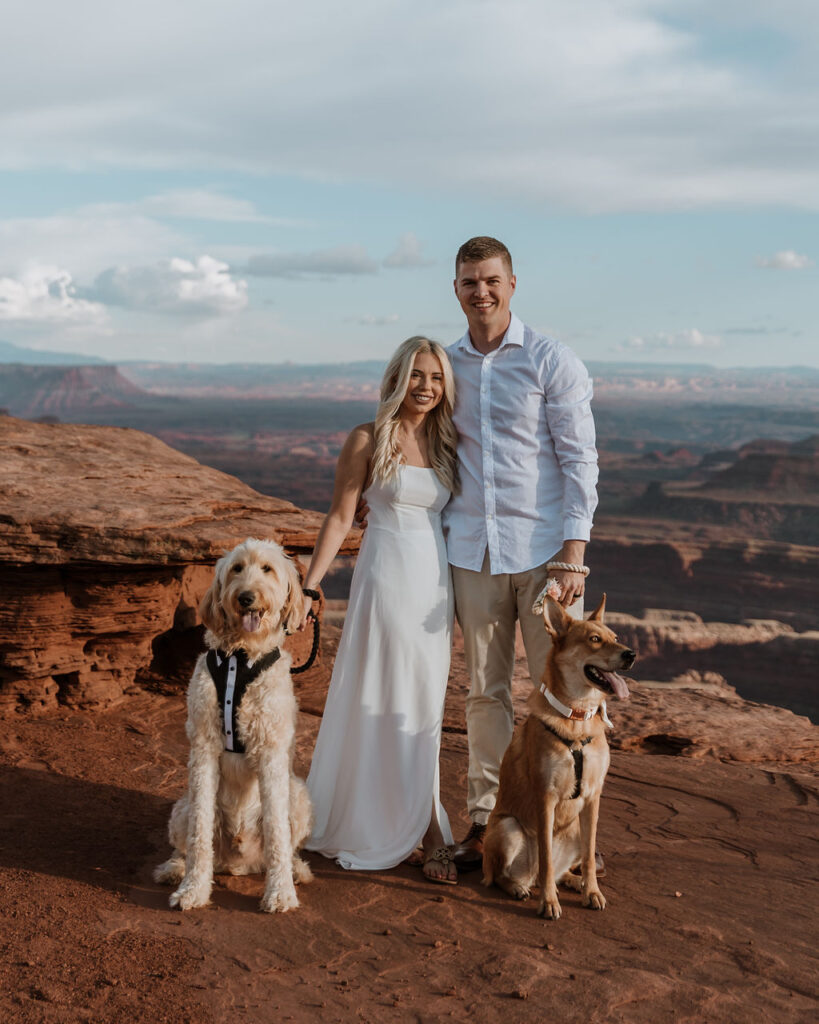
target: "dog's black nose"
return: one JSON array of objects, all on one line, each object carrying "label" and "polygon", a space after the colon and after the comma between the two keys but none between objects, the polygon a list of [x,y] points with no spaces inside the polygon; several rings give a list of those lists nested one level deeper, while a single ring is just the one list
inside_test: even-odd
[{"label": "dog's black nose", "polygon": [[243,608],[248,608],[255,602],[255,594],[250,591],[243,591],[238,596],[238,603]]},{"label": "dog's black nose", "polygon": [[621,658],[624,668],[628,669],[632,666],[636,658],[636,654],[632,649],[627,649],[621,653]]}]

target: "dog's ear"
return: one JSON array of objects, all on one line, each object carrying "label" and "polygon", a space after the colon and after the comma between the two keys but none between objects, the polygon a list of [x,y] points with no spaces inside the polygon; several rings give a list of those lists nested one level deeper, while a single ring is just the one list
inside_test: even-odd
[{"label": "dog's ear", "polygon": [[199,615],[206,628],[217,635],[224,632],[225,618],[221,598],[221,570],[222,560],[220,560],[215,568],[213,581],[201,601],[199,608]]},{"label": "dog's ear", "polygon": [[289,557],[285,557],[288,587],[288,593],[282,611],[282,622],[285,628],[291,632],[298,628],[304,616],[305,602],[301,587],[301,579],[295,566]]},{"label": "dog's ear", "polygon": [[555,639],[564,636],[567,630],[571,620],[560,603],[556,601],[550,596],[546,595],[543,605],[543,615],[545,630]]},{"label": "dog's ear", "polygon": [[605,592],[599,605],[589,617],[589,621],[597,621],[604,624],[604,617],[606,602],[606,594]]}]

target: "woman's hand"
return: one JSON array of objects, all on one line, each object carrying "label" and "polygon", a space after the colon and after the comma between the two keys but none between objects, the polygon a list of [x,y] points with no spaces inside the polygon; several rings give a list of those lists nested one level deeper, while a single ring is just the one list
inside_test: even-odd
[{"label": "woman's hand", "polygon": [[312,609],[313,605],[313,599],[306,595],[304,595],[304,610],[303,617],[297,629],[298,632],[303,632],[306,628],[311,619],[315,619],[315,613]]}]

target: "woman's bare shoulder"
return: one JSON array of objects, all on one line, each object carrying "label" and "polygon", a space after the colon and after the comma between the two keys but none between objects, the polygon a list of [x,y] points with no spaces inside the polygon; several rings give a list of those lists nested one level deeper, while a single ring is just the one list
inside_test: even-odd
[{"label": "woman's bare shoulder", "polygon": [[349,452],[372,454],[374,447],[374,432],[375,424],[372,422],[361,424],[353,428],[348,436],[344,446]]}]

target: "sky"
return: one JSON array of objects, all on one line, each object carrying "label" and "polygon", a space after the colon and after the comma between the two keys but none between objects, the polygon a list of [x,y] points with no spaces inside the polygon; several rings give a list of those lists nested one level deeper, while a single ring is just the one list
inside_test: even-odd
[{"label": "sky", "polygon": [[512,308],[526,323],[567,343],[586,361],[705,363],[720,366],[819,365],[819,5],[813,0],[361,0],[357,3],[181,0],[122,5],[97,0],[29,0],[5,20],[0,49],[0,340],[26,347],[123,360],[298,363],[385,359],[403,338],[420,333],[451,343],[466,329],[452,289],[454,252],[471,235],[502,238],[513,254],[518,285]]}]

